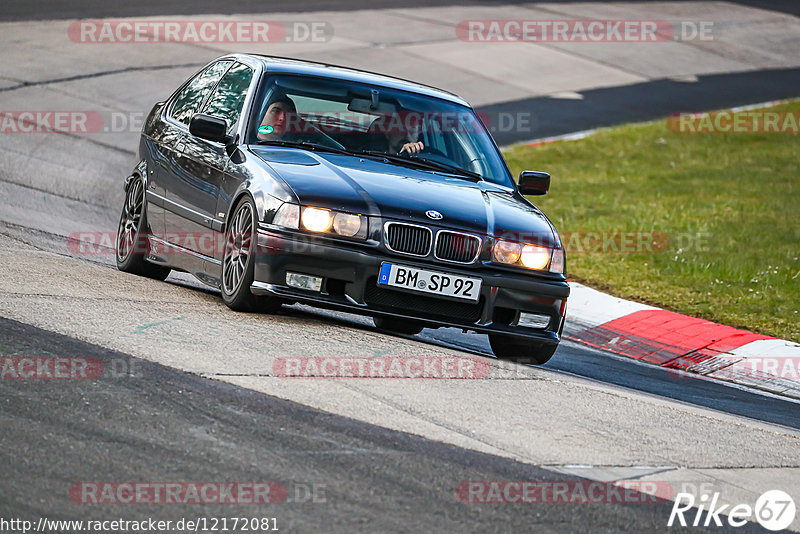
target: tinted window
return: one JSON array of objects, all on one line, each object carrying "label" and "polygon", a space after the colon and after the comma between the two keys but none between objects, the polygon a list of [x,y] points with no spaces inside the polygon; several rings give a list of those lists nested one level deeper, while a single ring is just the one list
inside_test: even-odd
[{"label": "tinted window", "polygon": [[228,134],[232,133],[238,121],[253,74],[252,70],[247,66],[237,63],[226,73],[216,88],[203,112],[215,116],[228,120]]},{"label": "tinted window", "polygon": [[198,112],[205,98],[220,78],[227,68],[231,65],[231,61],[224,61],[215,63],[194,77],[177,96],[174,102],[172,109],[171,116],[178,121],[188,125],[193,115]]}]

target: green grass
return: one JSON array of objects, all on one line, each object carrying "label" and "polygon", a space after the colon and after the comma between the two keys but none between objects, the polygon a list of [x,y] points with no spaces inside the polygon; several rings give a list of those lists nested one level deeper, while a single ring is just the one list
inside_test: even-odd
[{"label": "green grass", "polygon": [[[800,342],[800,137],[796,134],[689,134],[669,131],[666,120],[606,129],[580,141],[562,141],[534,147],[515,146],[504,153],[515,176],[523,169],[550,171],[552,178],[549,195],[530,198],[544,211],[562,233],[596,231],[662,231],[671,239],[666,251],[653,253],[586,253],[567,250],[568,277],[618,296],[766,334]],[[771,110],[800,112],[800,100]]]}]

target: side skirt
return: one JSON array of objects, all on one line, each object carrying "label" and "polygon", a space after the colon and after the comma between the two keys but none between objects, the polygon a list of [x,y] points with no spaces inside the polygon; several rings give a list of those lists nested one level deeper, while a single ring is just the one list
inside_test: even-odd
[{"label": "side skirt", "polygon": [[212,287],[217,288],[221,286],[220,274],[221,270],[221,262],[213,258],[168,242],[152,235],[148,235],[149,247],[151,251],[145,259],[149,262],[192,274],[200,281]]}]

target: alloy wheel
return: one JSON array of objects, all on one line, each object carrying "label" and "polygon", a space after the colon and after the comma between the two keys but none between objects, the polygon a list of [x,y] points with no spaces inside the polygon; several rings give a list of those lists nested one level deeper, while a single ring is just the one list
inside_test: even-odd
[{"label": "alloy wheel", "polygon": [[136,180],[131,185],[127,192],[125,202],[120,220],[117,236],[116,254],[119,261],[125,261],[135,250],[138,239],[138,235],[141,225],[143,205],[143,188],[141,180]]},{"label": "alloy wheel", "polygon": [[253,226],[253,213],[251,203],[245,202],[239,208],[235,214],[227,236],[223,261],[222,279],[224,291],[229,294],[235,293],[246,273],[248,260],[251,253]]}]

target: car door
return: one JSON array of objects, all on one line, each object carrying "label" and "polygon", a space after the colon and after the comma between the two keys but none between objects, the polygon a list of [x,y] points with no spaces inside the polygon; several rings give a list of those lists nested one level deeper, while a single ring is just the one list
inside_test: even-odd
[{"label": "car door", "polygon": [[[223,60],[210,65],[189,82],[175,97],[168,108],[166,129],[163,139],[164,150],[167,155],[166,164],[160,171],[162,175],[160,180],[164,188],[164,222],[166,240],[183,248],[197,252],[213,247],[213,235],[209,234],[213,212],[216,207],[216,189],[219,185],[220,176],[216,176],[203,166],[204,159],[198,156],[202,151],[196,144],[188,129],[192,116],[201,110],[216,85],[232,64],[233,60]],[[212,243],[211,247],[207,243],[210,238]]]},{"label": "car door", "polygon": [[[221,191],[230,189],[230,183],[226,186],[224,182],[232,180],[224,174],[230,158],[224,145],[189,136],[187,140],[185,154],[193,159],[206,175],[213,178],[215,193],[214,203],[208,207],[211,223],[210,229],[214,230],[216,259],[221,260],[222,245],[224,238],[220,232],[223,227],[229,200]],[[242,111],[254,74],[253,70],[246,65],[237,62],[226,72],[202,110],[206,114],[225,119],[228,124],[227,134],[232,136],[237,131]]]}]

